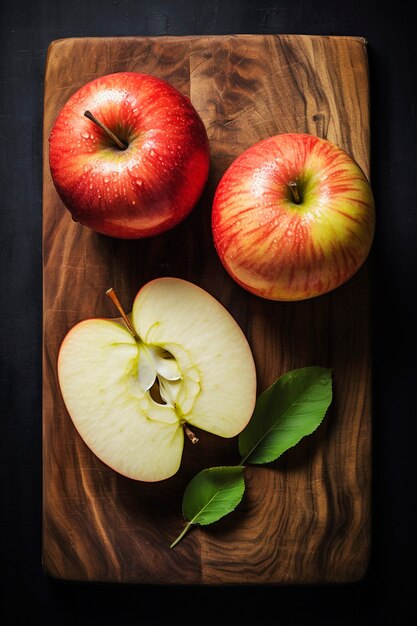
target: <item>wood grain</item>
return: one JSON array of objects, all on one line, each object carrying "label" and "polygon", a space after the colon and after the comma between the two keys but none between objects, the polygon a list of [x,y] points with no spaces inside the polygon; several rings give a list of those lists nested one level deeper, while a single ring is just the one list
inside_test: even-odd
[{"label": "wood grain", "polygon": [[[345,582],[360,579],[366,568],[370,543],[371,409],[369,323],[369,273],[367,264],[344,286],[320,298],[298,303],[275,303],[255,298],[238,287],[223,270],[212,245],[210,222],[211,201],[220,176],[239,153],[257,141],[280,132],[306,132],[325,137],[349,151],[369,177],[369,118],[367,54],[364,39],[339,37],[237,35],[219,37],[99,38],[58,40],[50,46],[46,67],[44,111],[44,355],[43,378],[43,466],[44,474],[43,560],[46,573],[63,579],[174,584],[249,584]],[[101,463],[86,447],[74,429],[62,401],[56,375],[57,352],[64,335],[79,320],[92,316],[114,316],[104,290],[113,285],[128,311],[139,287],[151,278],[167,274],[194,281],[218,298],[230,311],[246,333],[255,356],[260,392],[289,369],[315,364],[334,368],[334,402],[320,429],[272,465],[246,469],[247,489],[244,500],[234,513],[211,527],[194,529],[173,551],[168,546],[182,528],[181,501],[186,482],[201,468],[238,461],[237,440],[225,441],[202,432],[197,446],[186,445],[182,467],[174,478],[154,485],[127,480]],[[103,237],[73,222],[54,191],[48,164],[48,135],[58,111],[75,90],[98,75],[125,70],[145,72],[164,78],[190,97],[207,127],[212,156],[210,178],[200,203],[185,222],[172,231],[147,241],[124,241]]]}]

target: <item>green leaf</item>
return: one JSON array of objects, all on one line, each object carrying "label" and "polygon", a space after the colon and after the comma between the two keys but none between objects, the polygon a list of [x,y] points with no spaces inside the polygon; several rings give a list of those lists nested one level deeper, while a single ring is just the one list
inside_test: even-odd
[{"label": "green leaf", "polygon": [[206,525],[213,523],[234,510],[241,500],[245,489],[242,466],[231,466],[229,467],[215,467],[203,470],[196,475],[189,483],[184,493],[182,510],[185,518],[188,522],[180,534],[170,547],[174,547],[194,524]]},{"label": "green leaf", "polygon": [[332,390],[331,369],[313,366],[294,370],[283,375],[269,388],[258,397],[253,415],[249,423],[239,436],[239,451],[242,456],[242,464],[246,461],[257,464],[267,463],[273,461],[283,454],[286,450],[295,445],[304,437],[315,431],[323,419],[332,399]]},{"label": "green leaf", "polygon": [[203,470],[192,479],[185,491],[183,501],[183,516],[194,524],[206,525],[216,521],[236,508],[243,496],[244,491],[243,466],[229,466],[227,467],[215,467]]}]

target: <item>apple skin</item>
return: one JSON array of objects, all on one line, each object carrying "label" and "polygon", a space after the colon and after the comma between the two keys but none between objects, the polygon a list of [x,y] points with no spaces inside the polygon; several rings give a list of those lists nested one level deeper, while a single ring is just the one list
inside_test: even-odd
[{"label": "apple skin", "polygon": [[[61,110],[54,124],[49,139],[49,160],[52,178],[60,198],[71,213],[74,220],[100,233],[119,238],[140,238],[153,236],[172,228],[188,215],[199,199],[207,180],[210,160],[208,139],[204,124],[189,99],[165,81],[149,75],[131,72],[121,72],[100,77],[86,84],[73,94]],[[129,145],[123,151],[92,121],[83,115],[87,109],[120,139]]]},{"label": "apple skin", "polygon": [[[215,248],[224,267],[236,282],[251,293],[270,300],[294,301],[312,298],[333,290],[353,276],[368,256],[374,235],[375,213],[372,191],[363,171],[347,153],[331,142],[308,134],[288,133],[270,137],[250,147],[233,162],[220,181],[215,194],[212,213],[212,226]],[[300,202],[296,204],[289,183],[296,183]]]}]

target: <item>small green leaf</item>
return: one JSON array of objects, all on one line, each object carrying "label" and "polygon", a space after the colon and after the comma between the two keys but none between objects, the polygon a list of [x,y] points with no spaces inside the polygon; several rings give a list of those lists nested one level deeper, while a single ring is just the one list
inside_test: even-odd
[{"label": "small green leaf", "polygon": [[253,415],[249,423],[239,436],[239,451],[242,456],[242,464],[246,461],[257,464],[267,463],[273,461],[283,454],[286,450],[295,445],[304,437],[315,431],[323,419],[332,399],[332,390],[331,369],[313,366],[294,370],[283,375],[269,388],[258,397]]},{"label": "small green leaf", "polygon": [[194,524],[206,525],[216,521],[236,508],[243,496],[244,491],[243,466],[229,466],[227,467],[215,467],[203,470],[192,479],[185,491],[183,501],[183,516]]},{"label": "small green leaf", "polygon": [[182,509],[184,517],[189,521],[180,534],[170,547],[174,547],[194,524],[206,525],[215,522],[235,509],[241,500],[245,489],[242,466],[231,466],[229,467],[215,467],[203,470],[196,475],[189,483],[184,493]]}]

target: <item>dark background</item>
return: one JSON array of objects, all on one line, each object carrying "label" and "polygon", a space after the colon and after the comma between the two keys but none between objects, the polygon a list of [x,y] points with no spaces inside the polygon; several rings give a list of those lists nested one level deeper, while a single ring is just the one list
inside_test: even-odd
[{"label": "dark background", "polygon": [[[221,0],[148,0],[1,0],[0,76],[1,166],[0,189],[0,460],[1,498],[0,537],[2,625],[107,626],[176,624],[245,626],[252,623],[294,625],[407,625],[414,622],[416,585],[416,367],[416,147],[416,38],[415,1],[315,0]],[[364,36],[368,41],[371,83],[372,182],[377,206],[377,228],[372,257],[373,431],[373,539],[370,566],[364,579],[352,585],[298,587],[204,588],[81,585],[55,582],[44,577],[41,566],[42,454],[41,442],[42,204],[42,127],[43,81],[47,47],[53,39],[75,36],[221,34],[230,33],[284,33]]]}]

